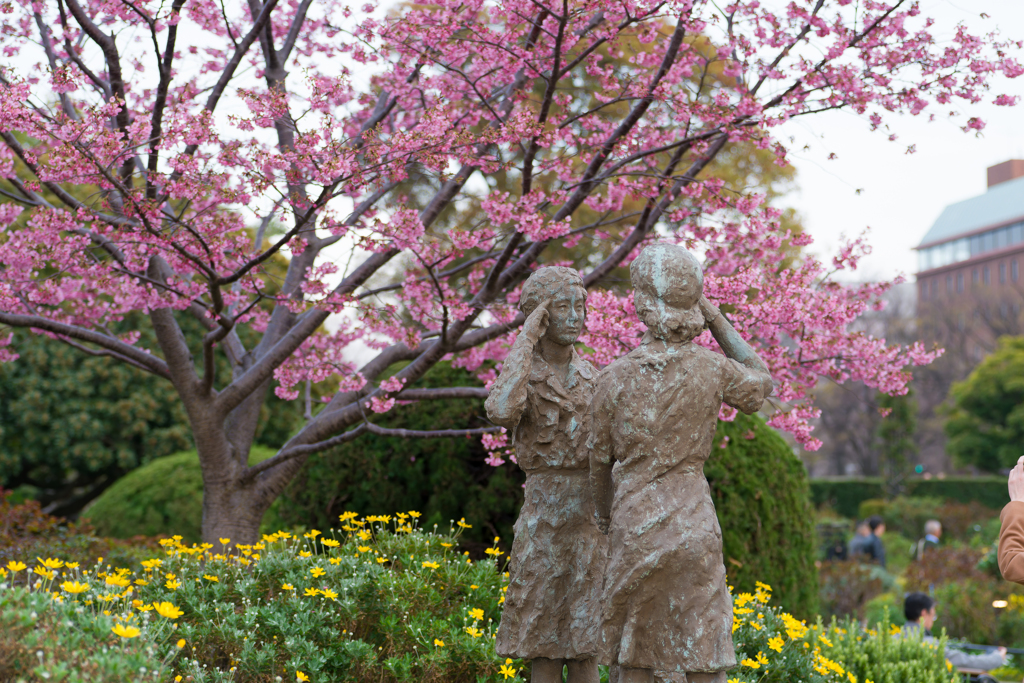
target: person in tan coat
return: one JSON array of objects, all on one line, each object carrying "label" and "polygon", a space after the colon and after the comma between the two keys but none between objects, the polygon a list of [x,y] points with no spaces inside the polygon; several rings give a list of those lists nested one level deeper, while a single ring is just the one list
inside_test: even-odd
[{"label": "person in tan coat", "polygon": [[1001,574],[1008,581],[1024,584],[1024,456],[1020,456],[1017,464],[1010,472],[1008,483],[1010,501],[1003,509],[1000,516],[1001,524],[998,552],[998,563]]}]

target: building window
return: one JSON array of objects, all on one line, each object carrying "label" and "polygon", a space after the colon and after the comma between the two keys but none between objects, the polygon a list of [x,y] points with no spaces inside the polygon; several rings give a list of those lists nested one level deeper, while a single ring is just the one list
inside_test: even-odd
[{"label": "building window", "polygon": [[1011,262],[1011,280],[1015,282],[1018,281],[1019,274],[1018,267],[1018,262],[1015,258]]},{"label": "building window", "polygon": [[973,268],[972,271],[972,284],[976,284],[975,285],[979,283],[979,272],[977,268]]},{"label": "building window", "polygon": [[937,294],[937,278],[932,278],[930,282],[930,293],[932,299],[936,298]]},{"label": "building window", "polygon": [[957,275],[957,293],[963,293],[964,289],[964,280],[963,273],[959,272]]},{"label": "building window", "polygon": [[1006,284],[1006,265],[1004,261],[999,264],[999,280],[1000,284]]},{"label": "building window", "polygon": [[987,265],[983,267],[983,281],[985,285],[989,285],[991,283],[990,278],[990,269]]},{"label": "building window", "polygon": [[952,293],[953,289],[952,281],[952,275],[946,275],[945,281],[946,283],[946,293],[948,294]]}]

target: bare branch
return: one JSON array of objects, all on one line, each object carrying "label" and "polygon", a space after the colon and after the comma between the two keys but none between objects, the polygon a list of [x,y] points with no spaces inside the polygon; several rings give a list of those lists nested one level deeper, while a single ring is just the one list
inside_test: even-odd
[{"label": "bare branch", "polygon": [[487,389],[482,387],[451,387],[449,388],[425,389],[408,389],[395,394],[394,397],[401,401],[407,400],[411,401],[449,399],[486,399],[489,393]]},{"label": "bare branch", "polygon": [[77,326],[61,323],[42,317],[0,312],[0,323],[13,327],[36,329],[95,344],[146,368],[154,374],[170,379],[170,373],[167,364],[159,358],[113,337]]}]

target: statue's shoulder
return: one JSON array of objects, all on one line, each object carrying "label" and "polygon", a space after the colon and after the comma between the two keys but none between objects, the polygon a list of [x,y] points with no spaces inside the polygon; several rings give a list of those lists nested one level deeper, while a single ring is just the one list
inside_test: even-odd
[{"label": "statue's shoulder", "polygon": [[628,374],[636,365],[639,360],[639,355],[636,353],[641,349],[635,349],[629,353],[616,359],[599,371],[597,376],[599,383],[604,378],[620,376],[624,374]]}]

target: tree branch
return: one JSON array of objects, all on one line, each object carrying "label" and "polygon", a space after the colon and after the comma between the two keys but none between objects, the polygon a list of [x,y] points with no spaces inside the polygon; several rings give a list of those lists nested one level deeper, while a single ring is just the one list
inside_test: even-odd
[{"label": "tree branch", "polygon": [[37,329],[55,334],[96,344],[135,363],[143,366],[152,373],[168,379],[171,378],[167,364],[161,359],[113,337],[77,326],[61,323],[39,316],[22,315],[0,312],[0,323],[13,327]]}]

